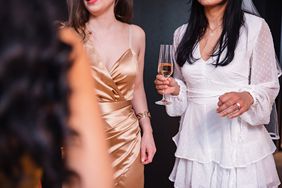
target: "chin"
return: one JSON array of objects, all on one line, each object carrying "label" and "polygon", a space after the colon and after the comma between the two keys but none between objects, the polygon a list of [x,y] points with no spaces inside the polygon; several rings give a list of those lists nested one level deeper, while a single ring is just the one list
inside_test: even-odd
[{"label": "chin", "polygon": [[101,8],[97,2],[97,4],[95,3],[91,4],[87,4],[86,0],[85,2],[84,0],[85,4],[85,7],[88,11],[89,13],[94,14],[95,14],[100,11]]}]

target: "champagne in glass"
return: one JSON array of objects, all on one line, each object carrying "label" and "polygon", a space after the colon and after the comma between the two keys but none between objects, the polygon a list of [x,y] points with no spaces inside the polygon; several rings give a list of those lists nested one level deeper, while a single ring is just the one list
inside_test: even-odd
[{"label": "champagne in glass", "polygon": [[172,75],[173,71],[173,65],[170,63],[159,63],[159,70],[158,72],[164,76],[166,78],[168,78]]},{"label": "champagne in glass", "polygon": [[[172,45],[161,45],[160,48],[159,58],[158,67],[158,73],[164,76],[165,78],[169,78],[173,73],[174,56],[174,52],[173,47]],[[161,105],[167,105],[171,103],[171,102],[166,99],[164,93],[162,99],[162,100],[155,102],[156,104]]]}]

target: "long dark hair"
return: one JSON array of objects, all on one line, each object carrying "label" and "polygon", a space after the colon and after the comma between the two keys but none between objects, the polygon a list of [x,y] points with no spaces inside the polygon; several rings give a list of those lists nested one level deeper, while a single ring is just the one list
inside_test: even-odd
[{"label": "long dark hair", "polygon": [[[227,3],[225,12],[223,18],[223,28],[222,33],[216,45],[218,48],[213,52],[212,56],[218,57],[214,63],[215,66],[224,66],[229,64],[233,60],[235,51],[239,37],[240,29],[244,22],[243,12],[241,9],[242,0],[223,0],[223,4],[225,2]],[[207,19],[205,15],[204,8],[197,0],[193,0],[192,5],[191,13],[187,29],[178,47],[176,57],[177,55],[177,63],[182,67],[186,61],[190,64],[194,63],[197,59],[193,55],[193,51],[197,44],[205,33],[208,23]],[[222,59],[221,57],[225,49],[228,49],[226,54]]]},{"label": "long dark hair", "polygon": [[68,71],[71,65],[69,59],[70,47],[59,40],[57,33],[57,28],[53,22],[57,19],[56,12],[60,11],[54,7],[52,1],[28,0],[0,0],[1,4],[6,6],[1,6],[0,17],[0,26],[1,30],[0,37],[0,187],[21,187],[22,183],[26,181],[27,175],[25,165],[23,160],[27,158],[30,162],[43,171],[44,183],[46,187],[59,188],[64,180],[71,174],[61,156],[61,147],[64,143],[69,131],[67,123],[69,115],[68,102],[69,90],[67,78]]},{"label": "long dark hair", "polygon": [[[80,34],[81,35],[84,40],[86,36],[85,29],[85,25],[89,20],[90,14],[88,10],[86,8],[84,4],[83,0],[67,0],[69,17],[68,19],[67,26],[74,28],[76,32]],[[122,22],[126,23],[130,23],[133,16],[133,0],[115,0],[115,7],[114,11],[116,19]]]}]

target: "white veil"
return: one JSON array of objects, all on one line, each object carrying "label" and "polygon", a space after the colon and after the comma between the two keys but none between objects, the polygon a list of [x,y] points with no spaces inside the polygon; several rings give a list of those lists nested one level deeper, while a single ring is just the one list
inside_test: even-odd
[{"label": "white veil", "polygon": [[[280,138],[279,131],[279,125],[277,112],[276,105],[275,103],[272,108],[271,116],[270,118],[270,122],[267,126],[266,124],[265,126],[268,131],[270,135],[273,140],[277,140]],[[254,4],[252,0],[243,0],[242,3],[242,10],[246,12],[250,13],[257,16],[261,16],[260,15]],[[277,75],[278,77],[281,76],[282,72],[279,62],[277,57],[276,56],[277,70]],[[256,73],[251,71],[251,74],[255,74]],[[251,75],[250,76],[251,78]]]},{"label": "white veil", "polygon": [[259,12],[258,11],[253,3],[253,1],[251,0],[242,0],[242,10],[243,10],[250,13],[255,15],[260,16]]}]

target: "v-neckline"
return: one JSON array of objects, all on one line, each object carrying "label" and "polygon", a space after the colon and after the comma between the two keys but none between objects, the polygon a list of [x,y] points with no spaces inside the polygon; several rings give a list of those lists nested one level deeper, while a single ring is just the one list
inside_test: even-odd
[{"label": "v-neckline", "polygon": [[[103,64],[105,69],[107,70],[110,75],[112,75],[112,73],[115,68],[117,63],[119,63],[124,56],[129,52],[127,51],[131,51],[131,48],[126,49],[123,53],[122,52],[118,59],[113,63],[111,67],[107,68],[106,64],[104,62],[100,62]],[[99,56],[100,58],[102,57],[100,56]]]},{"label": "v-neckline", "polygon": [[130,51],[134,56],[135,54],[136,53],[132,50],[131,45],[131,41],[130,43],[131,39],[130,28],[129,26],[129,47],[122,53],[121,54],[117,59],[111,66],[112,67],[107,68],[106,64],[104,62],[101,57],[101,56],[96,49],[93,43],[93,39],[90,39],[89,44],[91,45],[95,52],[97,57],[98,57],[100,63],[98,64],[102,64],[103,68],[107,71],[110,76],[112,76],[112,72],[113,72],[115,68],[117,63],[121,61],[121,59]]},{"label": "v-neckline", "polygon": [[202,56],[200,46],[200,42],[198,42],[197,48],[197,52],[200,60],[206,64],[208,64],[210,60],[212,57],[213,56],[209,56],[209,57],[206,61]]},{"label": "v-neckline", "polygon": [[133,53],[131,54],[134,54],[131,48],[128,48],[122,53],[121,54],[109,69],[107,67],[103,61],[100,55],[97,50],[96,50],[94,46],[92,47],[94,48],[97,58],[98,56],[99,63],[106,71],[109,75],[111,77],[112,77],[112,73],[114,70],[117,64],[118,63],[119,63],[124,56],[130,51]]}]

